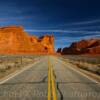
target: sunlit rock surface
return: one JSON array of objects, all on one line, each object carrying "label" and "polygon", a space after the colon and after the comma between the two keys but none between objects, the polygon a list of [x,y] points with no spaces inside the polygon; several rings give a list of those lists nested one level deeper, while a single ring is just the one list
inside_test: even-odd
[{"label": "sunlit rock surface", "polygon": [[100,39],[99,38],[97,39],[93,39],[83,40],[76,42],[72,43],[70,47],[67,47],[63,48],[62,53],[63,54],[100,54]]},{"label": "sunlit rock surface", "polygon": [[47,35],[43,36],[39,38],[33,35],[34,36],[27,34],[29,33],[24,32],[24,31],[23,27],[19,26],[9,26],[5,27],[1,27],[0,30],[0,54],[29,54],[33,53],[32,54],[36,53],[39,54],[43,54],[47,53],[52,54],[55,52],[54,49],[54,37],[52,34],[51,36]]}]

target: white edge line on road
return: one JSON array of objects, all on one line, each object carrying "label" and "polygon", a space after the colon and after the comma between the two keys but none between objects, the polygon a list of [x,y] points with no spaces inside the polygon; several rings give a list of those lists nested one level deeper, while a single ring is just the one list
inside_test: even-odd
[{"label": "white edge line on road", "polygon": [[29,66],[28,64],[29,67],[26,67],[17,72],[12,72],[14,73],[10,74],[6,77],[0,80],[0,85],[4,83],[13,78],[19,74],[30,68],[39,62],[38,60],[37,62],[36,62],[33,64]]},{"label": "white edge line on road", "polygon": [[[100,85],[100,82],[99,82],[92,78],[79,71],[74,68],[67,66],[68,68],[73,70],[74,71],[75,71],[85,77],[93,82],[94,82]],[[62,63],[62,60],[56,59],[61,63]],[[66,66],[65,62],[64,65]]]}]

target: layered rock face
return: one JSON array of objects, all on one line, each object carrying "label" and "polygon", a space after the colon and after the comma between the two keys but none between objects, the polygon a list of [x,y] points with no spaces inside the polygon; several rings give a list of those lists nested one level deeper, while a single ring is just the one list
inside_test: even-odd
[{"label": "layered rock face", "polygon": [[37,51],[41,53],[43,52],[44,53],[48,53],[52,54],[55,53],[54,48],[54,36],[53,35],[49,36],[50,35],[46,35],[38,38],[35,36],[30,36],[30,40],[32,44],[32,45],[36,50]]},{"label": "layered rock face", "polygon": [[63,47],[62,54],[100,54],[100,39],[90,39],[88,40],[80,40],[82,41],[72,43],[70,47],[66,47],[64,49]]},{"label": "layered rock face", "polygon": [[0,30],[0,54],[23,54],[28,53],[26,54],[32,53],[32,54],[36,53],[40,54],[45,53],[43,54],[47,53],[51,53],[50,54],[54,53],[54,37],[52,34],[51,36],[47,35],[44,36],[39,38],[35,36],[31,36],[29,35],[25,32],[24,31],[23,27],[19,26],[10,26],[6,27],[1,27]]}]

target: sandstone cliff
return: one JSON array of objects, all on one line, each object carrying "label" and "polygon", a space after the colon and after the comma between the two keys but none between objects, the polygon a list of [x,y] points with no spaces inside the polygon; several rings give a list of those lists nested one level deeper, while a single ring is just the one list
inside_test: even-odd
[{"label": "sandstone cliff", "polygon": [[76,42],[72,43],[70,47],[67,47],[63,48],[62,53],[63,54],[100,54],[100,39],[89,39],[87,40],[83,40]]},{"label": "sandstone cliff", "polygon": [[61,55],[62,49],[63,48],[58,48],[57,51],[57,53],[60,53]]},{"label": "sandstone cliff", "polygon": [[23,54],[28,53],[26,54],[32,53],[32,54],[36,53],[40,54],[39,53],[43,54],[41,53],[54,53],[54,37],[52,34],[51,36],[47,35],[44,36],[39,38],[33,35],[33,36],[28,35],[28,33],[24,32],[24,31],[23,27],[19,26],[8,26],[6,27],[1,27],[0,30],[0,54],[19,54],[17,53]]}]

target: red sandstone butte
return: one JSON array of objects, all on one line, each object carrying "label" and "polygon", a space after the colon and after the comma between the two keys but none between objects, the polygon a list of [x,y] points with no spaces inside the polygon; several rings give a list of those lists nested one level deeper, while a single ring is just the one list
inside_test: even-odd
[{"label": "red sandstone butte", "polygon": [[29,35],[28,33],[24,32],[24,31],[23,27],[19,26],[9,26],[5,27],[0,27],[0,54],[35,54],[33,53],[42,54],[47,54],[45,53],[53,54],[55,52],[54,49],[54,37],[52,34],[51,36],[47,35],[43,36],[39,38],[33,35]]},{"label": "red sandstone butte", "polygon": [[67,47],[63,48],[62,53],[63,54],[95,54],[93,55],[98,54],[100,54],[100,39],[99,38],[97,39],[93,39],[83,40],[76,42],[72,43],[70,47]]}]

